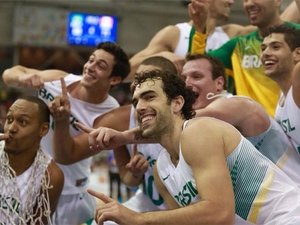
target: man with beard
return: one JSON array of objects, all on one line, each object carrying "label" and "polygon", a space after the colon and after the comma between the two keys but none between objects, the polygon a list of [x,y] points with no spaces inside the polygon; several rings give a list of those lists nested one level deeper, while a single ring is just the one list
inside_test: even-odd
[{"label": "man with beard", "polygon": [[155,212],[137,213],[128,209],[109,197],[91,190],[88,192],[104,201],[103,205],[97,208],[95,219],[99,225],[104,221],[111,220],[124,224],[235,224],[255,223],[260,224],[299,224],[300,218],[300,191],[295,183],[274,164],[255,149],[253,145],[240,134],[232,125],[214,118],[201,117],[190,120],[194,115],[192,108],[196,96],[177,75],[155,71],[136,74],[134,82],[132,103],[136,109],[139,126],[134,134],[126,132],[119,132],[108,129],[101,129],[94,130],[79,124],[80,128],[90,133],[90,144],[111,148],[129,139],[133,142],[147,141],[160,143],[165,149],[160,154],[156,163],[156,183],[170,210]]}]

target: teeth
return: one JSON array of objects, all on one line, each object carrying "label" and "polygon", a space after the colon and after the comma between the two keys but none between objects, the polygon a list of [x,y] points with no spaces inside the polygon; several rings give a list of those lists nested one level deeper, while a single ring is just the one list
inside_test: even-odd
[{"label": "teeth", "polygon": [[265,65],[270,65],[271,63],[271,65],[275,63],[272,61],[268,61],[270,60],[264,62]]},{"label": "teeth", "polygon": [[141,119],[142,123],[146,121],[150,120],[154,117],[152,116],[146,116]]}]

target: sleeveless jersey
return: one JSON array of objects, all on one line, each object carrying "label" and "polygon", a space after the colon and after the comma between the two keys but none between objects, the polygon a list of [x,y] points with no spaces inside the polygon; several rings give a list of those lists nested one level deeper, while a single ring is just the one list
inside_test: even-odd
[{"label": "sleeveless jersey", "polygon": [[[175,54],[183,57],[188,53],[190,36],[191,31],[192,27],[189,23],[185,22],[183,23],[176,24],[176,27],[178,27],[180,31],[180,34],[178,42],[174,52]],[[229,40],[229,36],[224,32],[223,28],[219,26],[220,27],[216,27],[214,32],[210,35],[207,38],[206,48],[206,52],[216,49],[223,45],[223,44]]]},{"label": "sleeveless jersey", "polygon": [[[236,214],[243,219],[251,223],[258,224],[278,225],[285,224],[299,224],[300,220],[300,191],[295,183],[275,165],[269,160],[255,149],[255,148],[248,140],[241,136],[241,140],[239,144],[227,158],[227,162],[231,177],[235,196],[235,204]],[[171,161],[170,156],[166,150],[162,150],[157,161],[157,167],[160,179],[164,184],[168,191],[178,204],[183,207],[199,201],[201,198],[198,193],[191,167],[186,163],[180,148],[179,157],[179,161],[176,167]]]},{"label": "sleeveless jersey", "polygon": [[300,176],[298,172],[300,169],[300,158],[297,154],[290,141],[278,123],[274,119],[270,118],[270,127],[266,131],[261,134],[257,136],[251,137],[246,137],[257,149],[261,153],[268,158],[275,164],[284,172],[300,187]]},{"label": "sleeveless jersey", "polygon": [[[147,170],[144,175],[144,194],[146,194],[150,199],[153,205],[154,206],[147,206],[147,208],[149,208],[164,209],[166,208],[163,198],[160,195],[154,183],[153,172],[153,167],[160,153],[163,148],[160,144],[138,144],[137,147],[138,152],[144,156],[147,160],[149,165]],[[136,127],[135,112],[135,111],[134,107],[131,107],[130,128],[132,128]],[[132,149],[132,146],[128,147]],[[147,202],[144,203],[147,204]]]},{"label": "sleeveless jersey", "polygon": [[[275,119],[279,122],[282,128],[287,135],[290,139],[293,145],[299,154],[300,154],[300,109],[296,104],[294,101],[292,94],[292,87],[291,87],[288,92],[286,97],[282,95],[276,109]],[[280,103],[283,102],[283,104]]]},{"label": "sleeveless jersey", "polygon": [[[47,154],[40,150],[39,150],[35,159],[34,163],[25,171],[14,179],[10,179],[5,172],[1,170],[0,177],[1,177],[0,190],[1,190],[0,197],[0,224],[5,225],[16,224],[25,225],[25,219],[28,214],[32,215],[32,208],[27,208],[31,206],[30,205],[38,203],[36,202],[37,200],[39,204],[44,203],[37,199],[42,199],[42,197],[39,197],[42,187],[42,180],[46,175],[46,171],[50,162],[51,162],[51,157]],[[42,200],[48,201],[49,203],[48,195],[44,192],[46,198]],[[2,159],[4,153],[0,151],[0,158]],[[12,193],[14,188],[16,190],[14,194]],[[36,161],[39,159],[44,159],[41,161]],[[40,214],[36,211],[37,215]],[[50,216],[50,210],[48,215]],[[49,216],[48,220],[50,220]],[[32,220],[29,221],[33,222]]]},{"label": "sleeveless jersey", "polygon": [[[70,132],[71,136],[76,136],[82,132],[73,124],[78,121],[90,127],[93,127],[94,121],[97,117],[106,112],[110,111],[110,110],[119,106],[118,102],[111,96],[110,96],[103,102],[99,104],[94,104],[88,103],[72,97],[68,94],[71,107],[70,124]],[[64,165],[58,164],[64,173],[65,179],[64,187],[61,195],[76,194],[85,192],[87,187],[88,179],[90,173],[91,157],[69,165]],[[61,94],[61,90],[60,80],[45,83],[43,88],[39,90],[39,97],[47,104],[54,99],[54,97]],[[42,140],[42,148],[51,155],[53,154],[52,149],[53,125],[53,120],[51,116],[51,128],[46,136]],[[70,74],[64,78],[67,86],[68,86],[76,82],[80,82],[81,76]]]},{"label": "sleeveless jersey", "polygon": [[[275,82],[265,75],[260,58],[261,52],[261,47],[262,39],[259,35],[258,31],[255,31],[247,35],[242,35],[232,39],[225,44],[220,48],[214,51],[208,52],[208,54],[221,60],[224,64],[227,70],[226,71],[228,75],[232,76],[236,93],[240,95],[248,96],[260,103],[264,106],[269,115],[274,116],[276,106],[279,96],[280,91],[279,87]],[[300,29],[300,25],[291,23],[285,22],[286,25],[295,27]],[[228,86],[233,92],[232,83],[228,83]],[[229,79],[229,81],[233,81]]]}]

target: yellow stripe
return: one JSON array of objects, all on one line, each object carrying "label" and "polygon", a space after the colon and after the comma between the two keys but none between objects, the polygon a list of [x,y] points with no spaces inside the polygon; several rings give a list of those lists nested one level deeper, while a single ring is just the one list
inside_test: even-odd
[{"label": "yellow stripe", "polygon": [[225,71],[226,75],[233,77],[233,70],[231,69],[225,68]]},{"label": "yellow stripe", "polygon": [[266,174],[266,178],[262,184],[261,185],[260,190],[256,197],[254,201],[250,212],[247,221],[248,221],[256,224],[257,218],[258,220],[259,213],[262,207],[264,206],[265,200],[267,196],[270,185],[271,186],[274,176],[275,172],[273,169],[270,174]]},{"label": "yellow stripe", "polygon": [[290,151],[286,151],[278,161],[276,164],[280,169],[284,169],[282,168],[286,165],[288,158],[289,160],[288,154]]}]

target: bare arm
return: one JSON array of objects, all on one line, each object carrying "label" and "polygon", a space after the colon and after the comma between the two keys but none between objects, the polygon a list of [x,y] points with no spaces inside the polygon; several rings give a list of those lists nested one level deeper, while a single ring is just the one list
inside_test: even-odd
[{"label": "bare arm", "polygon": [[64,185],[64,175],[60,168],[56,165],[56,163],[52,160],[48,167],[49,174],[50,178],[50,185],[54,187],[50,189],[49,190],[49,197],[50,201],[51,213],[53,214],[56,209],[57,204]]},{"label": "bare arm", "polygon": [[[195,178],[198,192],[201,197],[199,202],[180,208],[169,210],[141,213],[134,212],[123,206],[116,201],[100,193],[89,190],[88,192],[101,200],[105,203],[96,210],[95,220],[100,224],[108,219],[124,225],[129,225],[133,224],[140,225],[162,225],[166,224],[170,225],[185,224],[234,224],[234,197],[233,190],[225,156],[225,147],[228,147],[223,141],[225,137],[221,136],[225,133],[216,126],[211,127],[212,122],[210,121],[206,126],[202,126],[200,130],[198,125],[184,131],[181,141],[182,152],[187,162],[191,167]],[[236,132],[237,139],[234,144],[238,144],[240,136]]]},{"label": "bare arm", "polygon": [[56,80],[61,79],[59,78],[64,77],[68,74],[66,72],[59,70],[43,70],[45,71],[25,67],[23,66],[18,65],[11,68],[7,69],[3,72],[3,80],[6,85],[13,87],[39,88],[41,88],[42,87],[44,82]]},{"label": "bare arm", "polygon": [[221,97],[221,98],[215,100],[211,103],[205,108],[196,110],[196,117],[207,116],[216,118],[224,121],[231,124],[239,130],[245,137],[256,136],[260,134],[268,129],[270,125],[270,120],[268,115],[260,104],[251,99],[247,97],[241,96],[233,96],[235,97],[225,98]]},{"label": "bare arm", "polygon": [[152,38],[147,47],[136,54],[130,59],[131,67],[131,71],[127,78],[126,78],[125,82],[132,81],[134,75],[138,67],[142,61],[148,57],[161,52],[165,51],[174,52],[175,47],[178,41],[179,35],[179,29],[175,26],[171,25],[162,29]]},{"label": "bare arm", "polygon": [[[293,97],[296,104],[300,109],[300,62],[298,62],[295,67],[293,73],[293,79],[292,83],[293,89]],[[299,50],[300,52],[300,49]]]},{"label": "bare arm", "polygon": [[223,137],[223,133],[213,119],[208,120],[205,118],[193,121],[184,129],[181,139],[181,148],[183,157],[192,170],[199,196],[201,197],[200,201],[194,204],[197,209],[196,211],[190,210],[189,213],[185,219],[185,223],[190,224],[233,224],[234,220],[234,216],[235,204],[232,183],[225,156],[227,145],[224,141]]},{"label": "bare arm", "polygon": [[[55,122],[53,139],[54,143],[54,156],[56,161],[63,164],[70,164],[89,157],[96,154],[100,152],[100,151],[90,149],[89,139],[89,135],[85,132],[75,137],[70,136],[69,127],[70,105],[67,94],[67,89],[64,81],[61,78],[62,90],[62,95],[55,98],[49,105],[49,107]],[[113,110],[97,118],[94,123],[94,127],[98,127],[102,126],[114,128],[118,130],[122,130],[128,129],[129,125],[130,106],[124,106]],[[112,149],[111,147],[106,149]]]},{"label": "bare arm", "polygon": [[282,20],[287,21],[298,23],[300,22],[300,15],[299,17],[300,11],[300,1],[298,0],[294,0],[283,12],[280,17],[281,17]]}]

